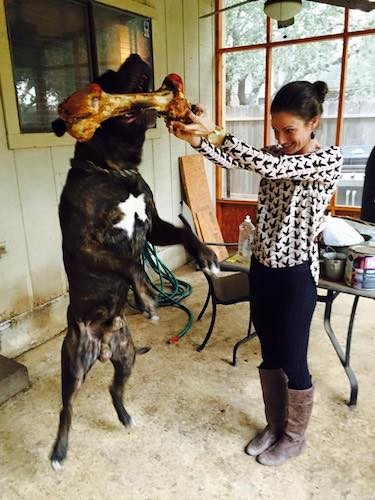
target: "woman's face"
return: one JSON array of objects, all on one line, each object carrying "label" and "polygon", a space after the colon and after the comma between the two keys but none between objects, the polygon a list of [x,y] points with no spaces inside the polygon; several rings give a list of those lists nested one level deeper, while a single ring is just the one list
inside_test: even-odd
[{"label": "woman's face", "polygon": [[311,132],[314,131],[319,121],[319,117],[315,117],[307,123],[301,118],[299,116],[286,112],[280,112],[272,115],[272,127],[278,144],[282,146],[282,153],[288,155],[304,154],[313,151],[316,146],[316,141],[311,139]]}]

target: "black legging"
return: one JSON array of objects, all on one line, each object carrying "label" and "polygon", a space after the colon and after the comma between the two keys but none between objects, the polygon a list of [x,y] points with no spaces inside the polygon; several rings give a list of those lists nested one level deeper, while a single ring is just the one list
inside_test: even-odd
[{"label": "black legging", "polygon": [[312,276],[308,262],[291,267],[281,268],[271,268],[263,265],[253,257],[251,263],[249,276],[251,305],[253,323],[261,344],[262,360],[260,368],[269,369],[282,368],[289,380],[288,384],[289,388],[302,390],[310,388],[312,384],[307,362],[307,354],[310,326],[317,299],[317,288]]}]

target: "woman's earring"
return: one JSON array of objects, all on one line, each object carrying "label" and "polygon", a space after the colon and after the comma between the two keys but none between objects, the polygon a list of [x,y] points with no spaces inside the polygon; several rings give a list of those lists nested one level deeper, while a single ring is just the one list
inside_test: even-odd
[{"label": "woman's earring", "polygon": [[311,139],[314,139],[315,137],[315,133],[313,130],[310,135]]}]

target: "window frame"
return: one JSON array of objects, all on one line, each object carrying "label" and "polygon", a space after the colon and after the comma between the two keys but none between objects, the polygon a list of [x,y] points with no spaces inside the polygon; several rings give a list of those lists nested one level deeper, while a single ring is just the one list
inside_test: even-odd
[{"label": "window frame", "polygon": [[[269,144],[270,118],[272,61],[272,52],[273,48],[290,45],[331,40],[339,40],[343,41],[338,109],[335,145],[342,145],[344,113],[345,90],[348,56],[348,48],[350,39],[357,36],[375,36],[375,29],[350,30],[349,23],[349,9],[345,8],[343,27],[343,31],[335,34],[318,35],[304,38],[278,41],[272,41],[271,28],[271,19],[267,16],[266,23],[266,41],[258,44],[229,47],[224,47],[223,14],[221,13],[215,16],[215,81],[217,90],[215,107],[216,123],[223,125],[224,109],[224,100],[225,91],[223,83],[224,79],[224,54],[234,52],[242,52],[264,48],[266,52],[265,75],[265,94],[263,140],[264,145]],[[220,167],[216,167],[216,198],[217,206],[235,204],[257,205],[257,200],[240,200],[223,198],[223,172]],[[329,206],[331,213],[360,213],[360,207],[356,206],[336,205],[336,193]],[[215,11],[224,8],[224,0],[215,0]]]},{"label": "window frame", "polygon": [[[10,43],[8,35],[5,7],[4,1],[0,1],[0,64],[2,69],[0,82],[2,97],[2,104],[4,112],[4,122],[6,130],[8,146],[9,149],[19,149],[36,147],[73,146],[76,142],[74,138],[67,134],[62,137],[56,137],[54,133],[43,132],[29,133],[22,133],[20,127],[14,78],[12,64]],[[153,6],[142,4],[134,0],[102,0],[96,3],[101,4],[121,10],[151,18],[152,24],[152,34],[153,56],[154,63],[159,50],[155,48],[159,44],[158,37],[154,37],[155,25],[157,21],[156,8]],[[160,137],[160,131],[157,127],[147,131],[147,139]],[[157,76],[154,75],[156,81]]]}]

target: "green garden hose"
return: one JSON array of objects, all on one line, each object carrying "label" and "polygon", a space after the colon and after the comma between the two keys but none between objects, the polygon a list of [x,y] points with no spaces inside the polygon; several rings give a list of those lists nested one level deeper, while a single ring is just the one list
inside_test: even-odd
[{"label": "green garden hose", "polygon": [[[145,271],[149,285],[157,292],[157,303],[158,307],[164,307],[169,306],[181,309],[187,314],[188,320],[184,327],[180,332],[169,339],[168,343],[173,344],[177,343],[182,337],[186,335],[192,325],[193,319],[192,312],[180,302],[192,293],[192,288],[190,284],[182,280],[176,278],[172,272],[168,268],[159,258],[154,246],[147,241],[141,257],[141,263]],[[149,276],[151,271],[156,274],[157,280],[153,279]],[[136,308],[135,305],[128,302],[130,306]]]}]

